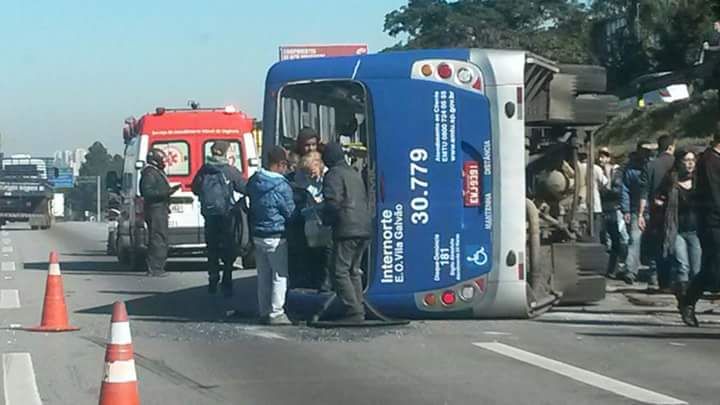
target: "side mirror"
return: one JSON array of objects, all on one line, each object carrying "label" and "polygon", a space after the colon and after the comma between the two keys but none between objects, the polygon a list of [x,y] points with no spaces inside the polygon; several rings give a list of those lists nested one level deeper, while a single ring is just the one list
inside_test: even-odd
[{"label": "side mirror", "polygon": [[137,160],[135,164],[135,169],[140,170],[142,170],[145,166],[145,162],[141,160]]},{"label": "side mirror", "polygon": [[111,171],[106,174],[106,186],[108,191],[112,191],[115,192],[119,190],[120,188],[120,183],[119,178],[117,172],[113,171]]}]

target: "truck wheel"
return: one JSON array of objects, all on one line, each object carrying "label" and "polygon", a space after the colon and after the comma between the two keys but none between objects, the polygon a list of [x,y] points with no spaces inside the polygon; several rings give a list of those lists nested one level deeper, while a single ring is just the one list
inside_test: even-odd
[{"label": "truck wheel", "polygon": [[39,226],[35,225],[31,225],[31,230],[33,230],[34,231],[39,229]]}]

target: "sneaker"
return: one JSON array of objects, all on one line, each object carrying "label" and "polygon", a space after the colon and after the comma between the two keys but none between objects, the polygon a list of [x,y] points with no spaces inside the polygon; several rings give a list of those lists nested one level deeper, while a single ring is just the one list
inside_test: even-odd
[{"label": "sneaker", "polygon": [[285,326],[292,325],[292,323],[285,313],[281,315],[276,317],[269,317],[268,321],[267,323],[272,326]]},{"label": "sneaker", "polygon": [[634,285],[635,281],[636,281],[635,276],[631,273],[627,273],[626,271],[621,277],[622,279],[626,284],[631,286]]},{"label": "sneaker", "polygon": [[680,312],[683,322],[687,325],[691,327],[699,327],[699,322],[695,314],[695,309],[693,305],[682,305],[680,308]]}]

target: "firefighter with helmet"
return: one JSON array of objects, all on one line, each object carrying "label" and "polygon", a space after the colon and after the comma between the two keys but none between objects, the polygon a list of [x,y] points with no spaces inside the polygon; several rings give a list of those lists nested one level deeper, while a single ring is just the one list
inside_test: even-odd
[{"label": "firefighter with helmet", "polygon": [[165,268],[168,251],[168,229],[170,197],[179,189],[180,185],[171,186],[164,170],[165,166],[166,155],[161,149],[152,149],[148,152],[146,160],[147,164],[141,173],[140,192],[144,200],[144,214],[148,232],[147,263],[148,276],[155,277],[162,277],[166,275]]}]

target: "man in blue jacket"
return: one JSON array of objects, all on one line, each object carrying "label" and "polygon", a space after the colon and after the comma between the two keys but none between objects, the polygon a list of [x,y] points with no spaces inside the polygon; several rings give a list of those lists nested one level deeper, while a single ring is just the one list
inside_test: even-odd
[{"label": "man in blue jacket", "polygon": [[647,163],[650,155],[650,151],[645,142],[638,143],[636,151],[632,152],[628,163],[623,172],[620,205],[626,224],[630,226],[630,236],[629,247],[626,261],[625,272],[622,276],[623,280],[628,284],[632,285],[636,281],[641,261],[641,248],[642,230],[640,226],[640,220],[639,216],[640,204],[647,182]]},{"label": "man in blue jacket", "polygon": [[291,324],[284,310],[287,289],[288,267],[288,250],[286,238],[286,224],[295,209],[292,190],[290,184],[284,175],[288,169],[288,152],[280,146],[274,146],[266,154],[266,168],[260,170],[248,180],[247,190],[250,200],[250,225],[255,247],[255,255],[257,266],[257,281],[258,309],[261,320],[271,325],[287,325]]}]

